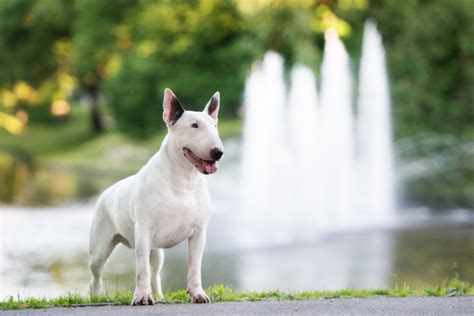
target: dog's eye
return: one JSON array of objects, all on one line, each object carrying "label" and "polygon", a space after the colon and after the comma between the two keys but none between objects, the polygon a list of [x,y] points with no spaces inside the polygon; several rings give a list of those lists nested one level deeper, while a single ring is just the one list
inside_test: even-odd
[{"label": "dog's eye", "polygon": [[191,126],[193,127],[191,128],[198,128],[199,127],[197,123],[193,123]]}]

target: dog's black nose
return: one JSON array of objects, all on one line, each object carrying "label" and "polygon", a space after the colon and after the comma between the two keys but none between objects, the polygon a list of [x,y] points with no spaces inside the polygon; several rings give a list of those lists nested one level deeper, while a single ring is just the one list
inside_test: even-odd
[{"label": "dog's black nose", "polygon": [[213,159],[217,161],[223,156],[223,151],[220,149],[216,147],[217,148],[213,148],[210,152],[210,154],[212,158]]}]

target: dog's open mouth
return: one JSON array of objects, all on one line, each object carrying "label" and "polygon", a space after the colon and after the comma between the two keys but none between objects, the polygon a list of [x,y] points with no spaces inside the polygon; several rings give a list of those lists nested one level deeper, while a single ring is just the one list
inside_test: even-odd
[{"label": "dog's open mouth", "polygon": [[205,160],[200,158],[193,153],[190,149],[185,147],[184,149],[183,147],[183,153],[186,158],[195,166],[198,171],[204,174],[212,174],[216,172],[218,167],[217,165],[217,161],[211,160]]}]

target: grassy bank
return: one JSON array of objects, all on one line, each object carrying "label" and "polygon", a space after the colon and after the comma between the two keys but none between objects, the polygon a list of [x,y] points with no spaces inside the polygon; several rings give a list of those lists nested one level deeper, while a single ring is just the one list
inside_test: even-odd
[{"label": "grassy bank", "polygon": [[[349,289],[334,291],[313,291],[293,292],[271,291],[256,292],[254,291],[236,291],[229,287],[222,285],[215,285],[207,289],[207,293],[210,297],[212,302],[221,302],[236,301],[240,302],[270,300],[305,300],[339,298],[348,298],[352,297],[363,298],[376,296],[403,297],[413,296],[418,297],[432,296],[437,297],[470,295],[474,295],[474,286],[468,283],[455,278],[434,287],[430,287],[423,289],[414,289],[407,285],[401,286],[397,286],[392,289],[377,289],[359,290]],[[70,293],[56,298],[29,298],[11,297],[0,303],[0,309],[43,308],[56,306],[69,307],[94,304],[126,305],[130,304],[132,297],[132,293],[127,292],[109,296],[107,295],[95,297],[84,296],[77,294]],[[158,301],[158,303],[190,303],[189,297],[184,290],[171,293],[166,293],[163,300]]]},{"label": "grassy bank", "polygon": [[[0,128],[0,149],[13,147],[26,152],[33,157],[39,158],[45,162],[60,160],[66,160],[66,162],[81,162],[85,161],[92,162],[99,150],[127,144],[156,152],[158,149],[166,133],[163,122],[163,129],[157,132],[151,137],[144,139],[134,138],[127,135],[114,129],[110,129],[100,134],[91,133],[88,113],[81,109],[77,109],[74,116],[65,122],[60,122],[45,124],[29,124],[21,135],[15,135],[8,133],[4,130]],[[219,131],[222,138],[236,137],[240,135],[242,126],[242,121],[238,119],[223,119],[219,121]]]},{"label": "grassy bank", "polygon": [[[131,137],[114,129],[110,129],[100,134],[95,134],[90,131],[88,113],[78,108],[69,121],[46,124],[29,124],[22,134],[18,135],[9,134],[5,131],[0,129],[0,202],[25,205],[42,206],[60,205],[72,201],[87,199],[95,195],[114,182],[137,172],[159,148],[166,133],[164,128],[145,140]],[[223,139],[240,136],[242,121],[237,119],[229,120],[222,119],[219,123],[219,131]]]},{"label": "grassy bank", "polygon": [[[132,138],[123,133],[113,130],[90,139],[70,149],[47,153],[43,155],[38,155],[38,160],[44,165],[58,165],[79,172],[90,170],[94,172],[100,172],[106,169],[108,173],[117,173],[119,178],[137,171],[159,148],[167,131],[158,132],[150,138],[144,139],[140,139]],[[219,124],[219,131],[222,139],[240,136],[242,124],[240,120],[222,120]]]}]

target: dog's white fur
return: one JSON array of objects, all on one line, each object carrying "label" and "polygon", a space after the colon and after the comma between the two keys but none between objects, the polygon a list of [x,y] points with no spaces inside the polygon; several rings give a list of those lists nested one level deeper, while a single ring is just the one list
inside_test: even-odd
[{"label": "dog's white fur", "polygon": [[102,289],[101,275],[105,262],[117,244],[122,243],[136,251],[136,287],[132,305],[153,304],[152,291],[161,298],[160,270],[163,264],[164,255],[162,249],[172,247],[188,239],[188,266],[187,289],[193,302],[208,303],[209,299],[203,290],[201,282],[201,263],[206,240],[206,234],[210,205],[210,196],[205,178],[183,154],[183,148],[188,148],[201,159],[212,160],[210,151],[215,147],[223,151],[223,146],[217,132],[217,115],[220,99],[218,92],[213,96],[202,112],[184,111],[179,102],[171,90],[165,89],[163,118],[168,127],[168,133],[159,150],[138,173],[116,183],[107,189],[99,198],[90,233],[90,267],[92,274],[90,286],[91,295],[97,295]]}]

